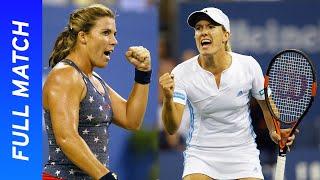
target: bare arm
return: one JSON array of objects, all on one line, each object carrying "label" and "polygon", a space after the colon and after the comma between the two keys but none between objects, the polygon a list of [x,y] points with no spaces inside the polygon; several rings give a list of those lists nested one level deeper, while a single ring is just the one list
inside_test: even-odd
[{"label": "bare arm", "polygon": [[269,131],[270,132],[271,132],[275,131],[275,127],[273,122],[272,117],[265,101],[266,100],[257,100],[258,103],[261,108],[267,127]]},{"label": "bare arm", "polygon": [[70,67],[65,67],[60,69],[58,68],[53,70],[48,77],[44,87],[43,103],[45,108],[50,111],[52,127],[56,141],[59,146],[65,155],[77,166],[95,179],[98,179],[110,171],[94,156],[94,155],[86,143],[78,133],[79,113],[79,105],[86,92],[83,92],[85,88],[82,78],[77,71]]},{"label": "bare arm", "polygon": [[185,106],[181,104],[173,102],[173,97],[174,83],[173,76],[168,73],[164,73],[159,79],[159,83],[162,89],[164,97],[163,97],[162,118],[163,123],[165,128],[169,134],[173,134],[179,129],[184,109]]},{"label": "bare arm", "polygon": [[[292,129],[280,129],[281,136],[276,132],[276,128],[274,122],[273,123],[273,118],[269,110],[265,101],[266,100],[257,100],[257,101],[261,108],[264,116],[265,121],[269,131],[269,134],[271,138],[274,142],[278,144],[278,143],[281,139],[287,146],[288,146],[292,145],[295,138],[295,137],[294,133],[292,136],[288,137],[291,130]],[[279,113],[277,108],[274,102],[270,99],[272,101],[271,104],[273,109],[277,116],[279,116]],[[284,137],[284,139],[282,140],[282,138],[280,137]]]},{"label": "bare arm", "polygon": [[[108,87],[109,89],[114,116],[114,123],[123,128],[130,130],[137,130],[141,127],[144,117],[148,100],[149,88],[149,83],[143,84],[135,82],[127,101],[124,99],[112,89]],[[126,57],[129,62],[134,65],[136,69],[143,72],[147,72],[151,71],[151,61],[150,52],[145,48],[141,46],[134,46],[129,48],[126,53]]]},{"label": "bare arm", "polygon": [[172,135],[173,134],[179,129],[181,122],[183,113],[185,106],[181,104],[177,103],[174,103],[172,98],[170,99],[166,99],[166,97],[163,101],[162,118],[162,119],[164,126],[168,133]]},{"label": "bare arm", "polygon": [[148,100],[149,88],[149,84],[145,85],[137,83],[135,83],[133,87],[129,97],[127,101],[114,91],[112,88],[108,87],[110,94],[111,102],[114,115],[114,119],[113,119],[115,124],[123,128],[130,130],[137,130],[141,127],[145,112]]}]

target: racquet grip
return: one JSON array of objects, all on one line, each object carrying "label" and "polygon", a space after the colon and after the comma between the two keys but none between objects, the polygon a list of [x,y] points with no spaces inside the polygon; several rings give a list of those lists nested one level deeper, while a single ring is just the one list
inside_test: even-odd
[{"label": "racquet grip", "polygon": [[286,156],[278,156],[277,161],[275,173],[275,180],[284,180],[285,165],[286,161]]}]

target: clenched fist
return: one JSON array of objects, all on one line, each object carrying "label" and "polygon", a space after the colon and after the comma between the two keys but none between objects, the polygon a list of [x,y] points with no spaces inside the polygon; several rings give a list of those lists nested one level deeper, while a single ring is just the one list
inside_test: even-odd
[{"label": "clenched fist", "polygon": [[173,97],[174,85],[174,78],[173,74],[166,73],[164,74],[159,78],[159,82],[160,86],[161,87],[163,92],[164,98],[168,98],[169,99]]},{"label": "clenched fist", "polygon": [[150,71],[151,69],[151,60],[150,53],[147,49],[142,46],[132,46],[131,48],[130,46],[125,55],[128,61],[135,66],[135,68],[141,71]]},{"label": "clenched fist", "polygon": [[[280,129],[281,135],[281,136],[275,131],[269,132],[269,134],[271,138],[276,144],[281,143],[282,145],[280,146],[285,146],[285,144],[290,152],[290,148],[289,148],[293,143],[293,142],[295,139],[295,134],[293,134],[293,135],[289,137],[289,135],[291,131],[291,129]],[[299,131],[300,130],[296,129],[295,133],[298,133]]]}]

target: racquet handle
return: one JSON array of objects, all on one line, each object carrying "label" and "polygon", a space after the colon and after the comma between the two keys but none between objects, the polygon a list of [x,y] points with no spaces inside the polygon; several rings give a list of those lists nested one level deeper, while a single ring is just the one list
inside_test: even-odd
[{"label": "racquet handle", "polygon": [[278,156],[277,161],[275,173],[275,180],[284,180],[285,165],[286,161],[286,156]]}]

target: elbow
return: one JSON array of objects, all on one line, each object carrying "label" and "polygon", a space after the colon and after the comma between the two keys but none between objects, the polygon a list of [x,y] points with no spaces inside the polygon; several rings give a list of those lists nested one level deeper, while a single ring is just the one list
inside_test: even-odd
[{"label": "elbow", "polygon": [[173,135],[177,132],[177,128],[171,128],[167,127],[165,128],[167,132],[171,135]]},{"label": "elbow", "polygon": [[63,149],[64,147],[68,146],[73,143],[74,143],[76,138],[77,134],[73,134],[67,133],[69,134],[58,135],[54,138],[56,138],[56,141],[57,145]]},{"label": "elbow", "polygon": [[174,123],[174,122],[163,120],[163,124],[164,128],[167,132],[168,133],[171,135],[175,134],[177,131],[179,127],[180,126]]},{"label": "elbow", "polygon": [[168,132],[170,135],[174,135],[177,131],[178,130],[170,130],[172,131],[168,131]]},{"label": "elbow", "polygon": [[140,127],[137,127],[129,129],[130,131],[134,131],[135,132],[140,130],[142,128]]},{"label": "elbow", "polygon": [[127,126],[127,128],[125,129],[132,131],[137,131],[141,129],[141,124],[134,124]]},{"label": "elbow", "polygon": [[56,137],[55,140],[56,138],[56,142],[58,146],[62,148],[65,147],[66,144],[69,144],[67,142],[69,141],[67,137]]},{"label": "elbow", "polygon": [[131,121],[130,119],[125,127],[125,129],[132,131],[136,131],[140,130],[142,123],[142,121],[134,121],[132,118]]}]

